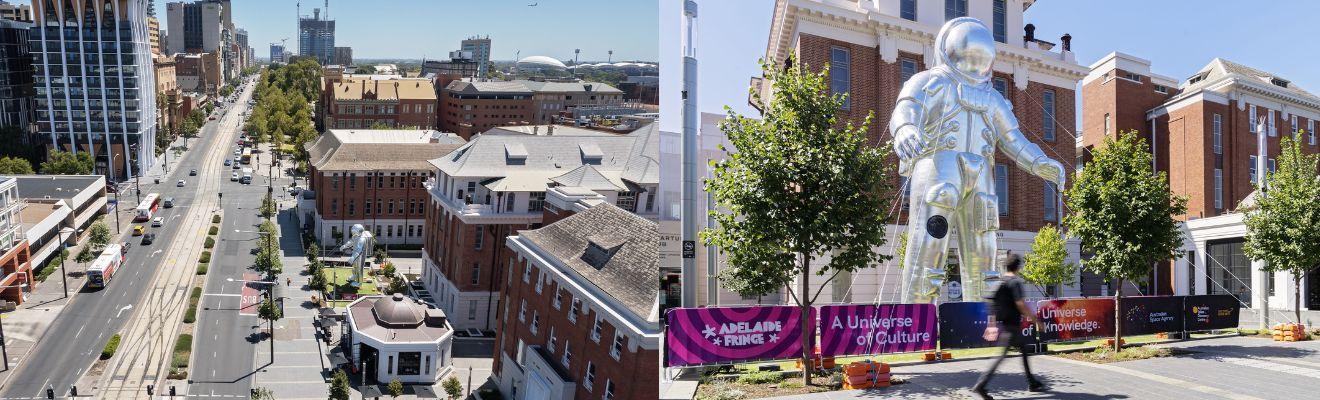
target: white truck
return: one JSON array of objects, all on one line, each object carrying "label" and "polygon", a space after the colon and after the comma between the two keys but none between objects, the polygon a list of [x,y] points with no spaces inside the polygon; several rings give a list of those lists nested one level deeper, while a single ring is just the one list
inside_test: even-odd
[{"label": "white truck", "polygon": [[245,184],[251,184],[253,171],[252,168],[243,168],[240,180],[240,183]]}]

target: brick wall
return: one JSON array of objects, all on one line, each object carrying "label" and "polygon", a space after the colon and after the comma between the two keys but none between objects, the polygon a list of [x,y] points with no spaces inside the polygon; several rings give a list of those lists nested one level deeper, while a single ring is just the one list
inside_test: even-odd
[{"label": "brick wall", "polygon": [[[407,221],[402,230],[405,235],[410,225],[424,225],[425,210],[429,195],[422,183],[429,172],[424,170],[404,171],[320,171],[313,168],[310,175],[312,179],[311,188],[317,192],[316,205],[317,211],[325,223],[334,225],[335,221],[385,219]],[[414,229],[412,236],[406,236],[408,244],[422,244],[423,228]],[[399,232],[388,236],[389,229],[382,225],[378,233],[372,225],[367,227],[379,238],[400,236]],[[338,227],[334,228],[342,233],[348,230]],[[368,174],[382,174],[378,178]],[[367,208],[369,199],[372,204]],[[375,205],[378,200],[381,206]]]},{"label": "brick wall", "polygon": [[[461,99],[453,97],[442,91],[440,98],[439,120],[440,130],[457,133],[465,139],[469,139],[475,134],[500,126],[535,122],[535,110],[529,94],[526,99]],[[466,119],[464,115],[471,115],[472,119]],[[464,106],[470,106],[471,110],[465,110]]]}]

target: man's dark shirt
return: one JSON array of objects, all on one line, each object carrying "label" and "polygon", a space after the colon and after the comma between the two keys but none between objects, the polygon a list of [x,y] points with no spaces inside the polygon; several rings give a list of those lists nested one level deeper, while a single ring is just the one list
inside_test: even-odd
[{"label": "man's dark shirt", "polygon": [[1026,282],[1020,277],[1015,275],[1003,279],[993,296],[993,301],[992,305],[996,318],[999,322],[1008,326],[1013,326],[1021,321],[1022,315],[1015,302],[1024,298],[1024,291],[1023,286]]}]

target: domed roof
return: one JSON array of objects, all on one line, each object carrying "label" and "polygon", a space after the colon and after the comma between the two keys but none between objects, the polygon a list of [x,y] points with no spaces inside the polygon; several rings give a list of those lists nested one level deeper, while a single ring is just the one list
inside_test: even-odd
[{"label": "domed roof", "polygon": [[373,314],[381,325],[400,326],[398,325],[415,326],[421,324],[425,317],[425,311],[423,306],[411,301],[407,301],[401,293],[395,293],[392,297],[377,299],[372,309]]},{"label": "domed roof", "polygon": [[519,67],[549,68],[558,69],[567,69],[567,66],[560,61],[550,57],[544,56],[530,56],[522,59],[517,62]]}]

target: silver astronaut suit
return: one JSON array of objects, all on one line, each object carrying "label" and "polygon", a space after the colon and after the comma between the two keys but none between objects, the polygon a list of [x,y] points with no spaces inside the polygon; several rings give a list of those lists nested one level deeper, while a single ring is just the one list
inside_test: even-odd
[{"label": "silver astronaut suit", "polygon": [[999,148],[1019,167],[1063,187],[1065,175],[1062,164],[1045,156],[1041,149],[1023,136],[1010,104],[989,85],[995,54],[995,45],[991,34],[978,19],[964,17],[948,21],[937,35],[934,67],[913,76],[901,89],[889,127],[900,162],[900,174],[910,178],[910,206],[907,244],[902,273],[901,301],[907,303],[931,303],[936,299],[946,264],[949,236],[956,234],[959,244],[963,299],[981,299],[986,269],[991,268],[997,253],[998,207],[994,176],[995,148]]}]

